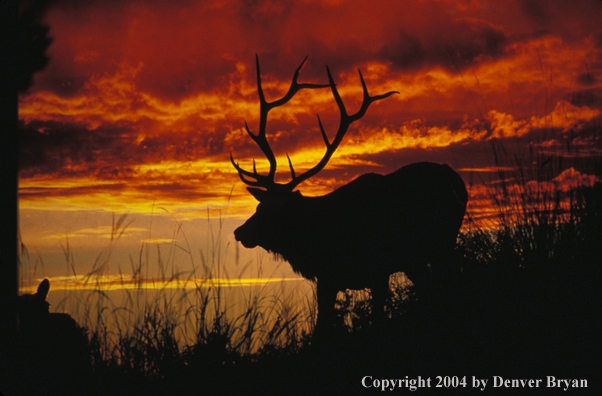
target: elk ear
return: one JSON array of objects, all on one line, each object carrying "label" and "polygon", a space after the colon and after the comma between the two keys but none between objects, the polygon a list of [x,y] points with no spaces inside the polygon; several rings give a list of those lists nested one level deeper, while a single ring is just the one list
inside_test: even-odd
[{"label": "elk ear", "polygon": [[256,188],[250,187],[246,188],[250,194],[258,201],[261,202],[265,200],[268,196],[269,193],[267,191]]},{"label": "elk ear", "polygon": [[37,289],[36,295],[40,300],[45,301],[47,297],[49,291],[50,285],[48,278],[45,278],[39,285]]}]

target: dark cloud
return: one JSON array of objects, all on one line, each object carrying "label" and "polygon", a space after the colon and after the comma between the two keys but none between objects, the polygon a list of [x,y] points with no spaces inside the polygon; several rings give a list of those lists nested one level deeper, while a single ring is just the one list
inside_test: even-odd
[{"label": "dark cloud", "polygon": [[93,176],[99,179],[132,179],[135,175],[134,166],[146,163],[159,163],[163,161],[193,161],[213,155],[222,154],[224,150],[223,136],[228,132],[222,128],[214,132],[202,132],[198,130],[178,131],[147,136],[140,140],[136,140],[141,125],[119,126],[104,124],[94,130],[89,130],[82,125],[52,121],[33,121],[27,124],[20,120],[19,130],[20,136],[20,175],[25,178],[37,174],[53,174],[63,176]]},{"label": "dark cloud", "polygon": [[30,188],[26,187],[20,188],[19,192],[20,198],[28,198],[32,199],[39,198],[43,199],[50,197],[73,197],[89,195],[98,193],[115,192],[120,192],[128,189],[128,185],[125,183],[116,183],[107,185],[107,184],[92,186],[83,184],[80,186],[63,188],[59,187],[50,187],[46,188],[42,187],[36,187]]},{"label": "dark cloud", "polygon": [[396,66],[405,69],[421,66],[427,56],[427,52],[422,43],[417,37],[410,36],[404,32],[400,32],[398,35],[397,40],[393,40],[393,42],[381,51],[381,55],[384,59],[388,59]]},{"label": "dark cloud", "polygon": [[480,20],[468,19],[450,21],[446,26],[433,27],[433,33],[423,39],[405,31],[400,31],[396,38],[392,38],[380,52],[379,56],[382,60],[391,62],[394,66],[404,69],[413,69],[428,66],[442,66],[449,69],[469,67],[484,61],[501,57],[505,54],[505,46],[508,42],[508,38],[502,30]]},{"label": "dark cloud", "polygon": [[597,80],[594,74],[592,73],[587,72],[582,74],[577,77],[577,82],[580,84],[584,86],[590,86],[594,85],[597,81]]},{"label": "dark cloud", "polygon": [[594,39],[594,43],[595,43],[597,49],[602,49],[602,31],[598,31],[600,32],[593,33],[592,35]]},{"label": "dark cloud", "polygon": [[518,0],[517,2],[521,10],[530,22],[534,24],[531,31],[536,31],[542,29],[548,32],[559,36],[565,39],[570,40],[580,39],[591,34],[593,32],[600,32],[600,19],[602,16],[602,2],[598,1],[582,0]]},{"label": "dark cloud", "polygon": [[127,138],[126,130],[116,127],[101,127],[94,131],[90,131],[84,127],[74,124],[67,124],[51,121],[34,121],[28,124],[21,121],[19,126],[20,142],[20,172],[23,177],[39,173],[50,174],[59,172],[63,175],[71,174],[81,176],[89,175],[90,168],[100,167],[110,159],[121,160],[124,148],[132,144],[132,139]]},{"label": "dark cloud", "polygon": [[174,131],[167,134],[162,134],[145,137],[134,149],[137,155],[149,159],[158,159],[166,161],[192,161],[202,158],[222,153],[224,149],[224,142],[223,138],[227,132],[224,128],[217,131],[208,131],[194,130],[182,132]]},{"label": "dark cloud", "polygon": [[578,90],[564,96],[564,100],[565,100],[576,106],[587,106],[591,108],[596,108],[602,110],[602,88],[592,88],[590,89]]},{"label": "dark cloud", "polygon": [[96,178],[104,180],[121,180],[125,181],[134,180],[137,176],[137,172],[130,166],[126,166],[115,164],[112,166],[97,166],[93,174]]},{"label": "dark cloud", "polygon": [[19,64],[17,79],[17,90],[22,93],[27,91],[33,82],[33,75],[46,67],[49,61],[46,51],[52,41],[49,35],[49,27],[42,23],[43,17],[49,5],[49,0],[40,0],[36,1],[22,1],[19,8],[17,38],[17,60]]},{"label": "dark cloud", "polygon": [[[539,0],[521,0],[519,3],[526,16],[539,25],[544,26],[548,24],[550,20],[550,16],[544,4],[546,3]],[[548,5],[550,1],[548,0]]]}]

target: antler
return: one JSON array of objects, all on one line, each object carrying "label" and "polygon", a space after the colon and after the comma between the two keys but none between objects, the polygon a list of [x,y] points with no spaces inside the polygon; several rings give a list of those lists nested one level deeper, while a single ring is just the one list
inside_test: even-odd
[{"label": "antler", "polygon": [[[261,175],[257,173],[254,159],[253,162],[253,173],[243,169],[233,160],[232,153],[230,153],[230,158],[233,165],[238,172],[241,179],[245,184],[252,186],[263,187],[267,189],[273,188],[276,184],[274,178],[277,164],[276,159],[267,141],[266,136],[267,115],[273,108],[281,106],[285,104],[293,98],[296,93],[302,89],[312,89],[325,88],[331,86],[330,84],[299,84],[297,81],[300,71],[308,58],[307,55],[301,64],[294,73],[291,85],[287,93],[280,99],[271,102],[267,102],[262,88],[259,61],[256,53],[257,86],[260,103],[260,114],[259,131],[257,135],[253,134],[245,120],[245,129],[254,142],[259,146],[266,157],[270,165],[270,169],[268,175]],[[247,179],[255,179],[255,181]]]},{"label": "antler", "polygon": [[286,186],[292,191],[299,184],[316,174],[325,167],[331,157],[338,147],[351,124],[364,116],[369,107],[372,103],[386,98],[399,92],[395,91],[391,91],[381,95],[370,96],[361,72],[358,68],[359,75],[363,89],[363,101],[361,107],[358,112],[353,115],[348,115],[344,104],[336,87],[328,66],[326,66],[328,76],[331,89],[341,115],[339,127],[334,140],[330,143],[322,124],[319,115],[317,116],[320,129],[323,138],[327,149],[325,155],[318,164],[296,178],[293,167],[289,158],[289,165],[291,169],[292,179]]},{"label": "antler", "polygon": [[[270,169],[268,175],[261,175],[257,173],[255,162],[253,159],[253,172],[245,171],[234,161],[231,153],[230,158],[242,181],[249,186],[263,187],[269,190],[279,186],[291,191],[302,182],[316,174],[324,168],[340,144],[350,125],[364,116],[370,105],[375,102],[400,92],[391,91],[381,95],[370,96],[360,70],[358,70],[363,90],[363,102],[358,112],[349,116],[327,65],[329,84],[298,84],[297,79],[300,71],[307,59],[305,58],[294,74],[291,86],[285,96],[272,102],[267,102],[262,89],[258,57],[256,56],[257,82],[260,104],[260,118],[259,131],[257,135],[252,133],[245,121],[245,128],[247,132],[264,153],[270,164]],[[274,178],[277,164],[275,157],[266,139],[266,128],[268,112],[273,108],[284,105],[300,90],[305,88],[310,89],[330,87],[340,112],[340,124],[334,140],[330,143],[318,114],[319,127],[327,149],[324,156],[317,165],[297,177],[290,159],[287,154],[292,180],[285,185],[275,183]]]}]

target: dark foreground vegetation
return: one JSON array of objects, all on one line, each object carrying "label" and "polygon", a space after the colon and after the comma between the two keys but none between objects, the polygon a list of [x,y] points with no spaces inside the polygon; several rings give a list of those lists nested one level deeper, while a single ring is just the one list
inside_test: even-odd
[{"label": "dark foreground vegetation", "polygon": [[[586,379],[589,387],[578,391],[600,395],[601,384],[599,347],[601,302],[600,288],[602,256],[602,183],[568,186],[553,183],[552,176],[529,174],[520,165],[516,175],[500,174],[491,195],[497,208],[491,228],[465,218],[466,229],[458,236],[452,277],[416,288],[409,282],[393,282],[404,277],[392,278],[395,293],[387,305],[390,318],[384,323],[370,324],[370,301],[348,293],[339,301],[340,327],[315,339],[311,333],[311,313],[303,316],[294,308],[300,301],[270,301],[279,320],[265,321],[265,301],[252,297],[247,311],[234,321],[224,313],[218,299],[202,293],[192,316],[197,326],[196,339],[184,346],[175,333],[182,324],[170,311],[170,305],[159,299],[144,307],[138,320],[111,333],[103,319],[131,308],[98,309],[99,322],[81,323],[86,328],[89,340],[84,358],[63,338],[42,332],[43,336],[18,335],[1,343],[0,391],[6,395],[72,395],[301,394],[355,394],[381,391],[361,384],[378,386],[381,379],[431,378],[430,389],[417,389],[428,394],[464,393],[473,388],[472,377],[489,380],[486,390],[523,394],[519,388],[493,388],[493,376],[509,379],[543,379],[539,389],[527,389],[527,394],[541,394],[545,389],[547,376],[563,379]],[[210,267],[219,252],[203,257],[203,267]],[[600,176],[600,161],[593,161],[589,172]],[[437,377],[449,377],[443,389],[436,389]],[[466,378],[466,387],[453,382],[453,377]],[[114,228],[117,236],[124,227],[120,220]],[[545,163],[541,157],[528,163]]]},{"label": "dark foreground vegetation", "polygon": [[238,394],[256,392],[266,394],[335,394],[369,392],[361,383],[365,375],[377,379],[431,378],[434,388],[437,376],[466,376],[470,389],[472,376],[492,381],[492,376],[507,378],[545,379],[547,375],[565,379],[587,379],[590,392],[600,387],[598,340],[600,336],[600,268],[602,224],[601,211],[602,185],[576,190],[572,208],[561,221],[552,221],[552,213],[525,216],[492,230],[475,229],[461,234],[457,248],[457,270],[453,279],[421,289],[419,294],[414,293],[413,287],[399,286],[389,304],[391,317],[385,324],[371,325],[368,321],[369,300],[352,304],[341,301],[341,316],[347,316],[347,324],[321,339],[293,331],[292,320],[274,325],[264,337],[265,344],[258,352],[240,354],[241,344],[233,342],[231,323],[221,317],[202,331],[194,345],[181,348],[174,336],[174,325],[158,308],[149,310],[135,331],[121,337],[110,351],[100,328],[90,330],[89,359],[83,362],[64,352],[64,345],[53,345],[51,340],[38,344],[22,337],[3,347],[2,390],[6,395],[19,394]]}]

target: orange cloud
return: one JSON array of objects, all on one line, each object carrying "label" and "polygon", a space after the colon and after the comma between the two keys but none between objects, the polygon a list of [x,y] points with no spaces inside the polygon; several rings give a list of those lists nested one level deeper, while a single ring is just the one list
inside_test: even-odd
[{"label": "orange cloud", "polygon": [[[325,194],[365,171],[387,172],[412,160],[453,161],[463,170],[493,175],[489,142],[516,140],[509,151],[531,146],[553,152],[564,140],[556,135],[537,141],[534,137],[538,131],[556,129],[571,133],[581,156],[597,151],[591,131],[602,107],[602,31],[598,26],[599,6],[579,2],[563,9],[561,2],[507,2],[503,8],[492,2],[411,1],[374,3],[325,1],[246,2],[229,0],[175,5],[154,2],[90,2],[75,8],[65,1],[54,2],[45,19],[55,40],[49,50],[51,62],[44,71],[36,75],[30,93],[20,97],[21,141],[20,205],[24,209],[55,210],[97,209],[143,213],[159,205],[185,218],[209,207],[217,210],[229,206],[233,217],[252,212],[254,204],[229,162],[229,152],[250,170],[252,157],[257,159],[258,172],[267,172],[264,157],[243,129],[245,119],[256,133],[259,111],[255,78],[254,53],[259,53],[264,90],[269,101],[285,94],[293,72],[305,55],[310,56],[300,75],[301,82],[326,83],[325,63],[329,65],[349,113],[359,109],[362,91],[356,68],[361,68],[371,95],[395,90],[401,93],[373,105],[364,118],[353,125],[326,169],[300,187],[309,195]],[[317,125],[316,114],[320,114],[331,140],[338,123],[339,113],[329,89],[301,91],[290,103],[269,113],[268,138],[278,158],[280,181],[290,177],[285,154],[289,154],[298,172],[313,166],[322,158],[325,149]],[[489,214],[485,202],[475,196],[475,208]],[[541,17],[527,3],[541,5]],[[564,167],[586,172],[571,162]]]},{"label": "orange cloud", "polygon": [[530,124],[531,128],[560,128],[565,131],[578,126],[597,117],[601,114],[600,110],[590,108],[586,106],[578,107],[564,101],[559,101],[552,112],[544,117],[539,117],[533,116],[530,120]]}]

